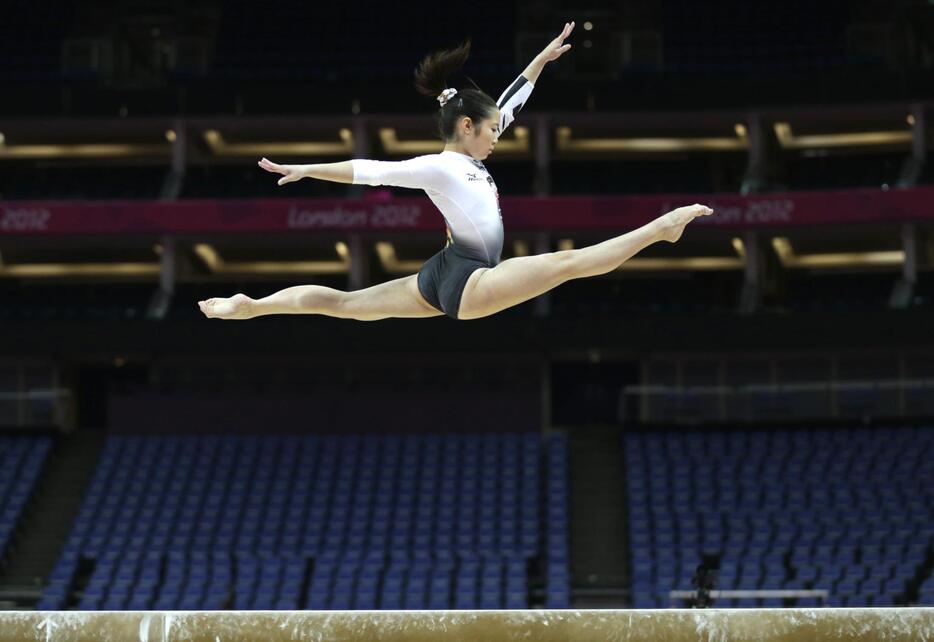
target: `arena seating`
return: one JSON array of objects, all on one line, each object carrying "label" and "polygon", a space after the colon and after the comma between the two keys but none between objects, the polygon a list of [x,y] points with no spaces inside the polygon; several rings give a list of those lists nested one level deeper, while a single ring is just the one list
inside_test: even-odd
[{"label": "arena seating", "polygon": [[549,473],[547,479],[546,517],[547,521],[546,560],[546,589],[545,606],[549,608],[567,608],[571,606],[570,590],[569,537],[570,531],[568,513],[569,499],[568,476],[569,466],[567,436],[562,434],[556,434],[551,437],[548,447],[546,458]]},{"label": "arena seating", "polygon": [[[934,533],[929,526],[934,506],[932,486],[934,429],[922,429],[783,430],[709,433],[673,432],[630,433],[625,436],[633,565],[633,590],[635,607],[670,606],[670,589],[692,590],[692,578],[700,562],[719,564],[717,589],[827,589],[827,606],[886,606],[907,604],[913,598],[924,604],[934,604],[934,580],[929,579],[934,561]],[[717,606],[783,606],[783,600],[730,599],[718,601]],[[818,605],[817,599],[797,600],[799,606]]]},{"label": "arena seating", "polygon": [[[286,79],[299,81],[370,80],[394,79],[429,49],[461,40],[466,33],[460,21],[434,21],[432,30],[415,38],[400,39],[398,35],[423,22],[434,6],[420,0],[401,6],[386,2],[374,2],[369,12],[354,12],[339,4],[323,4],[311,12],[303,3],[284,3],[274,15],[247,1],[230,0],[223,4],[209,75],[224,79]],[[660,19],[645,26],[664,34],[666,67],[675,71],[699,73],[776,72],[831,68],[850,63],[879,63],[846,59],[844,7],[840,2],[817,6],[796,2],[772,5],[764,12],[741,2],[727,2],[702,10],[690,2],[680,0],[662,3]],[[57,82],[61,80],[60,46],[64,37],[90,35],[73,25],[77,2],[44,0],[39,7],[16,1],[10,20],[10,41],[2,50],[10,59],[2,71],[10,81]],[[514,67],[513,40],[521,28],[516,12],[507,7],[498,7],[495,20],[485,26],[472,56],[476,65]],[[568,18],[562,9],[537,19],[543,29]],[[608,18],[610,25],[596,21],[602,33],[631,27]],[[355,46],[349,51],[340,37],[353,33]],[[40,55],[33,59],[22,54],[23,47],[33,47]],[[180,70],[171,75],[180,81],[190,78]],[[46,18],[50,13],[62,18],[52,25]],[[715,32],[720,39],[709,38]],[[79,75],[72,80],[87,79]]]},{"label": "arena seating", "polygon": [[930,605],[934,604],[934,569],[931,569],[927,577],[924,579],[919,588],[919,596],[918,603],[925,605]]},{"label": "arena seating", "polygon": [[5,161],[0,172],[0,200],[77,200],[90,199],[153,200],[158,198],[168,170],[168,162],[150,166],[120,166],[117,160],[105,166],[83,166],[72,164],[41,163],[28,166]]},{"label": "arena seating", "polygon": [[[57,287],[41,281],[29,281],[22,283],[8,281],[0,285],[0,296],[4,296],[9,304],[0,307],[0,322],[44,323],[49,321],[120,322],[143,318],[154,287],[152,283],[96,283],[83,286]],[[149,260],[156,261],[156,256]]]},{"label": "arena seating", "polygon": [[46,437],[0,437],[0,558],[6,554],[13,532],[27,502],[34,489],[51,446],[51,440]]},{"label": "arena seating", "polygon": [[[791,272],[787,278],[787,295],[778,306],[799,313],[869,310],[880,310],[886,308],[897,275],[893,272],[829,273],[820,274]],[[915,305],[923,304],[923,301],[916,301]]]},{"label": "arena seating", "polygon": [[[738,270],[725,271],[687,272],[678,271],[668,276],[656,273],[649,276],[625,273],[624,278],[603,277],[575,280],[561,286],[550,293],[553,315],[573,317],[585,315],[602,316],[625,314],[681,314],[702,315],[730,313],[736,309],[742,285],[742,275]],[[658,296],[661,288],[665,293],[664,297]]]},{"label": "arena seating", "polygon": [[[628,159],[610,156],[597,160],[583,161],[579,159],[556,160],[551,166],[552,192],[556,195],[581,194],[647,194],[651,193],[672,194],[737,193],[741,187],[746,161],[743,153],[684,153],[674,157],[657,157]],[[491,164],[491,169],[498,180],[498,169]]]},{"label": "arena seating", "polygon": [[[216,165],[212,166],[192,166],[188,168],[182,187],[181,198],[343,198],[348,196],[348,185],[323,181],[301,181],[289,186],[292,189],[284,189],[278,185],[276,177],[258,168],[253,162],[245,162],[235,166]],[[407,196],[411,196],[415,193],[409,190]]]},{"label": "arena seating", "polygon": [[[845,45],[845,23],[839,15],[847,9],[838,2],[829,2],[816,6],[799,2],[771,3],[766,11],[752,4],[733,1],[720,3],[712,7],[703,7],[687,0],[670,0],[661,4],[662,24],[666,48],[666,63],[672,70],[696,73],[746,73],[767,72],[775,73],[834,67],[847,63]],[[713,33],[719,34],[717,38],[706,37]]]},{"label": "arena seating", "polygon": [[[312,12],[303,4],[284,5],[274,17],[261,7],[245,0],[235,0],[224,4],[211,75],[220,78],[253,79],[285,79],[308,83],[363,80],[372,82],[387,81],[404,83],[410,77],[415,64],[430,51],[462,41],[466,33],[460,24],[442,20],[433,23],[432,33],[413,38],[401,39],[397,36],[421,21],[436,8],[433,4],[419,0],[401,5],[385,1],[374,3],[367,12],[349,11],[341,4],[321,4]],[[484,25],[483,38],[475,41],[470,66],[488,73],[498,70],[508,75],[517,73],[514,60],[513,41],[516,30],[513,11],[496,11],[496,19]],[[355,45],[348,49],[345,39],[347,33],[354,33]]]},{"label": "arena seating", "polygon": [[61,81],[61,47],[73,17],[75,3],[71,0],[43,0],[37,3],[15,0],[5,6],[7,14],[4,18],[4,37],[0,39],[0,77],[6,83],[54,83]]},{"label": "arena seating", "polygon": [[779,178],[780,186],[770,191],[788,191],[845,189],[862,187],[888,189],[888,186],[897,186],[905,158],[904,154],[889,152],[880,152],[872,153],[865,152],[841,155],[812,157],[801,154],[786,155],[783,165],[783,175]]},{"label": "arena seating", "polygon": [[[80,595],[80,609],[357,609],[528,608],[529,574],[543,552],[547,555],[546,597],[550,605],[568,606],[567,443],[558,436],[543,442],[539,434],[470,435],[418,436],[110,437],[72,532],[38,608],[65,609],[72,594]],[[547,488],[547,529],[541,524],[541,488]]]}]

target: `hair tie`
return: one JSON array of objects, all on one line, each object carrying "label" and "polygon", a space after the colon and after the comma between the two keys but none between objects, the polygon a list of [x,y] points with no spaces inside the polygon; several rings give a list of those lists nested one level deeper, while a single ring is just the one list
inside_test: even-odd
[{"label": "hair tie", "polygon": [[437,98],[438,102],[439,102],[441,107],[444,107],[447,102],[455,95],[457,94],[457,88],[445,88]]}]

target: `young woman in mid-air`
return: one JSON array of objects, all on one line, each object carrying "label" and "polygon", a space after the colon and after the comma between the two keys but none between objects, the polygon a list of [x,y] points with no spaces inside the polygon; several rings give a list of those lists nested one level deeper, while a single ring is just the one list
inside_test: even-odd
[{"label": "young woman in mid-air", "polygon": [[589,247],[508,259],[500,263],[504,234],[496,187],[482,161],[492,153],[499,137],[527,101],[544,66],[571,49],[565,42],[575,26],[572,21],[527,67],[496,101],[477,89],[446,88],[446,78],[465,63],[469,53],[469,42],[454,50],[438,52],[426,57],[416,70],[416,89],[440,102],[439,129],[445,144],[443,152],[395,162],[358,159],[335,163],[303,165],[280,165],[263,158],[258,164],[267,171],[282,174],[279,186],[307,177],[343,183],[398,186],[424,190],[444,216],[448,232],[448,245],[425,263],[417,274],[359,290],[347,292],[316,285],[293,286],[257,300],[240,293],[228,298],[212,298],[198,303],[207,318],[246,319],[272,314],[316,314],[361,320],[434,317],[444,314],[463,320],[485,317],[538,296],[569,280],[609,273],[647,246],[659,241],[677,242],[687,224],[696,217],[713,213],[710,208],[697,204],[678,208],[633,231]]}]

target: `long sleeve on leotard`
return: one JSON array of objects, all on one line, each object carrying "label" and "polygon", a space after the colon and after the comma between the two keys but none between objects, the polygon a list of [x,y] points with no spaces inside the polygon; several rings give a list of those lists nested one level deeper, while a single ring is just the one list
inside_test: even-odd
[{"label": "long sleeve on leotard", "polygon": [[527,79],[523,75],[519,75],[517,79],[504,91],[497,101],[497,105],[500,111],[500,134],[513,122],[515,116],[527,101],[534,87],[533,83]]},{"label": "long sleeve on leotard", "polygon": [[448,179],[444,171],[437,164],[437,155],[425,155],[402,161],[380,161],[365,159],[352,159],[352,164],[354,172],[353,183],[375,186],[394,186],[443,192]]}]

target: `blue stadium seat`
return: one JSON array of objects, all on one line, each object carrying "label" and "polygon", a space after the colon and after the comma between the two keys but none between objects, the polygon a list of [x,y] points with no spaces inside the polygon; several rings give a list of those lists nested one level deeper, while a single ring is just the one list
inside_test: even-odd
[{"label": "blue stadium seat", "polygon": [[[45,604],[59,603],[83,556],[96,563],[81,608],[109,606],[160,608],[449,608],[458,604],[465,608],[524,608],[528,601],[526,559],[545,553],[548,560],[547,583],[556,585],[558,596],[568,591],[567,439],[557,434],[544,442],[534,435],[473,435],[384,437],[110,437],[47,593]],[[539,517],[540,487],[545,490],[546,522]],[[520,554],[517,564],[491,562]]]},{"label": "blue stadium seat", "polygon": [[[904,454],[930,448],[931,432],[913,428],[873,429],[845,431],[757,431],[718,433],[627,433],[625,443],[630,499],[630,541],[632,546],[634,605],[650,608],[652,582],[684,581],[686,570],[666,566],[662,561],[691,545],[718,558],[720,587],[827,588],[833,591],[830,603],[855,605],[904,603],[904,585],[923,566],[931,542],[917,541],[929,519],[915,520],[905,507],[913,504],[925,515],[924,493],[914,486],[921,460]],[[850,471],[861,471],[857,478],[850,478]]]}]

